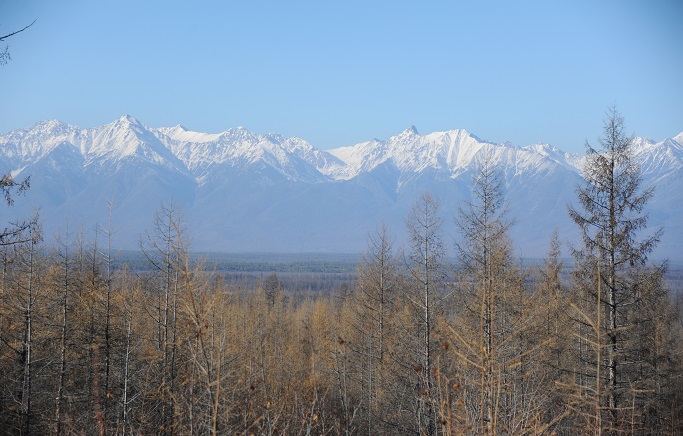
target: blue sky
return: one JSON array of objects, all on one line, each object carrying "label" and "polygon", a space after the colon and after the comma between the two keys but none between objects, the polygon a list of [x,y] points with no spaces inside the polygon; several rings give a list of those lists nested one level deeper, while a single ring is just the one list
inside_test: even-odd
[{"label": "blue sky", "polygon": [[0,0],[0,34],[6,34],[36,20],[32,28],[8,40],[12,61],[0,69],[0,132],[32,126],[37,121],[54,118],[83,127],[104,125],[127,113],[154,127],[183,124],[187,129],[215,133],[241,125],[256,133],[278,132],[288,136],[298,136],[323,149],[353,144],[374,138],[384,139],[414,124],[421,133],[463,128],[484,139],[522,146],[544,141],[569,151],[583,151],[585,139],[596,142],[607,106],[617,104],[631,133],[660,140],[683,132],[683,1],[590,1],[319,1],[76,1],[60,2]]}]

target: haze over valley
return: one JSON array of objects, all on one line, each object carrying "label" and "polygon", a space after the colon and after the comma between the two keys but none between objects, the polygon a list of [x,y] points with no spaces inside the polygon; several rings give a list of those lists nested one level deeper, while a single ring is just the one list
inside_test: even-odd
[{"label": "haze over valley", "polygon": [[[183,210],[194,250],[222,252],[303,252],[360,253],[365,249],[367,236],[383,221],[400,240],[404,232],[404,218],[420,192],[431,192],[440,202],[449,246],[458,237],[451,223],[463,201],[471,201],[471,183],[486,160],[495,167],[504,180],[504,195],[510,207],[510,216],[516,220],[510,231],[519,257],[544,257],[553,229],[558,228],[561,242],[576,243],[578,234],[567,213],[567,206],[575,200],[575,189],[580,183],[584,155],[564,152],[548,144],[515,145],[491,143],[463,129],[422,134],[413,126],[385,140],[373,139],[350,146],[322,151],[301,138],[270,134],[257,134],[239,126],[216,134],[193,132],[181,126],[153,128],[128,115],[103,126],[86,129],[52,120],[0,135],[0,173],[11,172],[17,180],[30,176],[31,190],[15,199],[14,207],[0,209],[0,219],[6,222],[30,215],[37,207],[46,235],[77,229],[105,225],[109,219],[108,203],[113,205],[111,218],[117,244],[133,250],[162,203],[176,202]],[[683,133],[659,142],[635,137],[634,152],[642,167],[644,186],[655,186],[655,194],[648,207],[650,234],[662,226],[666,234],[654,255],[680,261],[683,238],[683,158]]]}]

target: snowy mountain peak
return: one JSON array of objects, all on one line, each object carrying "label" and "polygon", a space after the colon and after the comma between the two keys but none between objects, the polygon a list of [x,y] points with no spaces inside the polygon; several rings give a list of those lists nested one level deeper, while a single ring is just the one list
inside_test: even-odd
[{"label": "snowy mountain peak", "polygon": [[35,124],[31,130],[42,131],[40,132],[53,131],[56,129],[62,129],[69,126],[69,125],[61,121],[56,119],[41,121]]},{"label": "snowy mountain peak", "polygon": [[47,120],[39,122],[29,129],[25,129],[7,133],[12,134],[19,133],[28,137],[40,138],[43,137],[61,135],[67,135],[78,129],[76,127],[68,124],[56,119],[51,120]]},{"label": "snowy mountain peak", "polygon": [[97,136],[105,135],[107,139],[109,139],[108,143],[114,145],[117,140],[134,137],[140,139],[137,137],[146,135],[150,133],[149,129],[145,125],[135,118],[129,115],[126,115],[121,117],[109,124],[91,129],[95,134]]},{"label": "snowy mountain peak", "polygon": [[181,124],[178,124],[173,127],[167,127],[156,129],[155,130],[165,136],[179,142],[188,143],[202,143],[214,141],[221,135],[219,134],[214,134],[191,131]]},{"label": "snowy mountain peak", "polygon": [[657,144],[649,138],[644,137],[640,137],[634,136],[632,139],[632,146],[635,153],[638,153]]},{"label": "snowy mountain peak", "polygon": [[78,142],[84,158],[84,164],[88,167],[92,167],[94,171],[100,171],[108,173],[114,173],[125,166],[124,161],[130,162],[141,168],[150,165],[155,168],[165,168],[173,172],[185,173],[186,169],[175,154],[159,139],[158,130],[151,129],[135,118],[129,115],[125,115],[113,122],[104,126],[83,130]]},{"label": "snowy mountain peak", "polygon": [[549,144],[541,142],[523,147],[521,148],[527,150],[538,153],[543,155],[547,155],[554,154],[560,152],[560,150]]},{"label": "snowy mountain peak", "polygon": [[408,137],[419,136],[419,133],[417,129],[414,125],[411,125],[400,134],[397,136],[404,137]]},{"label": "snowy mountain peak", "polygon": [[186,127],[180,124],[178,124],[172,128],[176,130],[177,131],[182,132],[186,132],[189,130]]},{"label": "snowy mountain peak", "polygon": [[235,128],[230,128],[220,134],[221,139],[222,138],[236,140],[234,139],[239,139],[243,140],[250,141],[256,140],[256,136],[244,127],[240,126]]},{"label": "snowy mountain peak", "polygon": [[137,126],[145,128],[144,127],[144,125],[138,120],[134,117],[130,115],[127,114],[117,119],[114,123],[115,125],[126,126]]}]

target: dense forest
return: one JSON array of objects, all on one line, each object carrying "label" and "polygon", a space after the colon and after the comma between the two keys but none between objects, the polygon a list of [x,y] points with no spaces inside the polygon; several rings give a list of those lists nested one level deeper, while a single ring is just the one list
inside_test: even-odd
[{"label": "dense forest", "polygon": [[[257,280],[239,280],[191,253],[191,232],[178,206],[163,205],[140,240],[143,260],[130,265],[117,259],[111,222],[90,232],[67,230],[52,242],[43,240],[38,219],[8,225],[0,235],[0,431],[4,434],[446,434],[683,434],[683,372],[680,312],[664,282],[667,265],[647,259],[662,235],[644,233],[652,189],[641,186],[638,165],[631,158],[622,118],[612,109],[606,119],[600,149],[588,148],[584,179],[568,212],[581,231],[582,240],[565,249],[572,263],[564,262],[562,242],[553,237],[544,262],[528,267],[519,263],[508,231],[515,218],[508,216],[502,181],[485,159],[472,187],[472,201],[461,205],[458,216],[445,222],[439,211],[439,202],[428,193],[420,195],[405,220],[406,246],[394,246],[395,236],[382,224],[368,236],[368,246],[351,279],[329,282],[330,289],[287,289],[275,272]],[[5,176],[1,186],[8,204],[29,185]],[[457,263],[447,261],[447,233],[457,233]]]}]

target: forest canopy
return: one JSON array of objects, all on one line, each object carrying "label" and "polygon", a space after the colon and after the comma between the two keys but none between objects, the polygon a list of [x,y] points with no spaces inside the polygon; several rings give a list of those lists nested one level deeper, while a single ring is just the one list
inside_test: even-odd
[{"label": "forest canopy", "polygon": [[[162,205],[141,240],[139,252],[130,263],[117,250],[111,222],[90,231],[67,229],[53,241],[42,240],[38,219],[6,228],[0,240],[0,428],[11,434],[537,434],[680,434],[683,430],[683,381],[680,304],[665,286],[666,263],[654,264],[647,259],[662,233],[643,235],[652,188],[642,186],[638,165],[629,154],[631,142],[618,111],[609,108],[599,149],[590,146],[577,199],[567,210],[583,236],[579,244],[564,248],[573,259],[564,259],[562,242],[554,235],[544,260],[529,266],[516,259],[504,184],[487,158],[473,180],[472,202],[461,204],[457,217],[441,217],[439,199],[420,193],[405,221],[406,246],[397,246],[395,234],[382,223],[368,235],[367,249],[359,259],[339,258],[331,268],[318,258],[307,261],[332,275],[334,280],[318,280],[300,264],[258,259],[240,275],[216,266],[190,250],[191,233],[177,204]],[[30,186],[3,177],[1,187],[11,208],[11,196]],[[457,263],[445,258],[445,246],[455,244]],[[229,258],[222,265],[241,264]],[[458,235],[453,243],[445,235]]]}]

